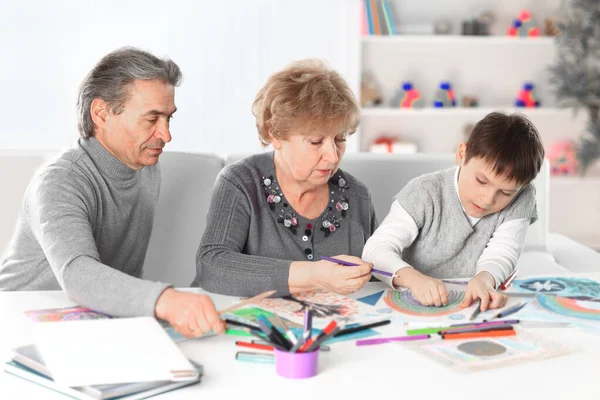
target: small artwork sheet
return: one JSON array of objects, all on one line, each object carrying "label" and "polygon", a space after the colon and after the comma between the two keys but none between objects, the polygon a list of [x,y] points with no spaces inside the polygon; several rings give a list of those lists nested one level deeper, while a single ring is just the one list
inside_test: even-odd
[{"label": "small artwork sheet", "polygon": [[530,332],[519,329],[517,335],[508,337],[471,339],[463,340],[444,340],[438,338],[409,345],[407,347],[459,372],[473,372],[481,370],[513,365],[528,361],[538,360],[571,353],[579,349],[543,338]]},{"label": "small artwork sheet", "polygon": [[446,287],[448,296],[448,305],[439,307],[433,306],[425,306],[415,299],[410,290],[403,290],[399,291],[388,288],[374,306],[368,317],[386,317],[394,319],[397,322],[422,322],[446,325],[454,323],[468,321],[470,316],[478,305],[474,303],[470,306],[463,309],[458,307],[464,298],[465,286],[460,284],[446,283]]},{"label": "small artwork sheet", "polygon": [[84,307],[77,306],[73,307],[48,309],[29,310],[24,312],[33,322],[52,322],[67,321],[112,318],[109,315],[95,311]]},{"label": "small artwork sheet", "polygon": [[306,307],[310,306],[313,312],[313,325],[318,327],[325,325],[334,319],[340,323],[346,324],[364,321],[370,319],[368,315],[373,314],[371,306],[341,295],[330,292],[320,291],[310,291],[280,298],[268,298],[260,301],[255,305],[263,309],[277,314],[300,325],[303,324],[304,315],[304,311]]},{"label": "small artwork sheet", "polygon": [[591,301],[595,300],[600,301],[600,281],[584,277],[566,277],[550,276],[548,277],[535,277],[513,281],[509,292],[540,294],[548,294],[563,297],[573,298],[579,300]]}]

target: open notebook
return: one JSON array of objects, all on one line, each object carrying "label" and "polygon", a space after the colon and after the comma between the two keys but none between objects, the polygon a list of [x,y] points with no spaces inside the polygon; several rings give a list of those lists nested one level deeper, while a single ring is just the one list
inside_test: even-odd
[{"label": "open notebook", "polygon": [[156,320],[150,317],[107,319],[32,324],[35,345],[53,378],[59,385],[72,387],[137,382],[172,381],[189,381],[198,379],[198,372]]}]

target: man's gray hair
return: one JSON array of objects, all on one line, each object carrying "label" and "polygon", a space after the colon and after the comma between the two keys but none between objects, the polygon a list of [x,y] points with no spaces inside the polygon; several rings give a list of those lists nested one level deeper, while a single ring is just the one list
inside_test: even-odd
[{"label": "man's gray hair", "polygon": [[77,103],[78,129],[81,136],[87,138],[94,136],[94,123],[91,116],[91,105],[93,100],[97,98],[104,100],[115,115],[123,111],[123,105],[127,101],[129,94],[128,86],[136,80],[158,80],[178,87],[182,77],[181,71],[177,64],[168,58],[161,59],[145,51],[131,47],[123,47],[108,54],[101,59],[85,78],[80,87]]}]

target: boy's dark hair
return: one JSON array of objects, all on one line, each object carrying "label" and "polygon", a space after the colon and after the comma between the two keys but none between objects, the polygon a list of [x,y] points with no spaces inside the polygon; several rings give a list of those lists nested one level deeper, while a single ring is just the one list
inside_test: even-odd
[{"label": "boy's dark hair", "polygon": [[465,164],[473,157],[479,157],[491,165],[496,174],[503,176],[520,184],[527,184],[533,180],[540,171],[544,157],[544,149],[538,132],[534,125],[522,114],[507,114],[499,112],[492,112],[486,116],[475,125],[466,145]]}]

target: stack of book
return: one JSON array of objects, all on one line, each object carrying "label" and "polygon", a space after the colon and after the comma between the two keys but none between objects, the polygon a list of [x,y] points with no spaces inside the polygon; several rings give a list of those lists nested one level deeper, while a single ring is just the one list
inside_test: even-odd
[{"label": "stack of book", "polygon": [[13,349],[12,360],[5,364],[5,371],[10,374],[77,399],[98,399],[107,400],[117,398],[127,400],[143,399],[179,388],[199,383],[203,374],[203,367],[199,364],[189,360],[198,372],[198,378],[190,381],[160,381],[117,384],[93,385],[77,387],[70,387],[57,384],[50,373],[34,344]]},{"label": "stack of book", "polygon": [[[185,357],[173,339],[154,318],[148,317],[111,319],[100,315],[82,314],[82,310],[69,309],[72,313],[61,310],[59,319],[55,318],[57,309],[47,313],[36,312],[36,318],[29,314],[37,323],[32,324],[34,343],[14,349],[11,360],[5,364],[5,372],[77,399],[142,399],[179,388],[199,383],[203,374],[203,368]],[[78,315],[73,322],[64,315]]]}]

